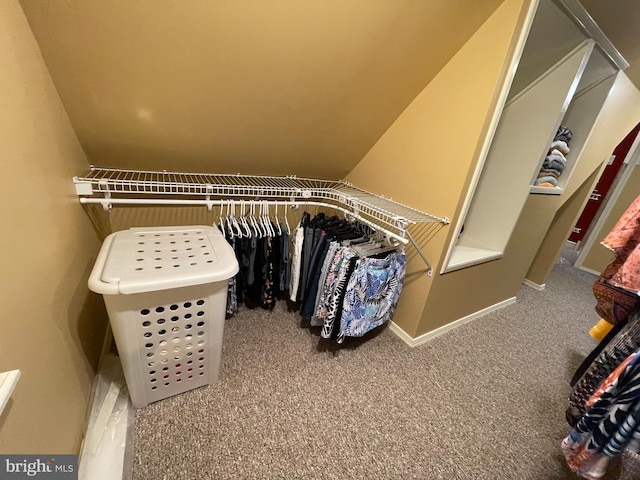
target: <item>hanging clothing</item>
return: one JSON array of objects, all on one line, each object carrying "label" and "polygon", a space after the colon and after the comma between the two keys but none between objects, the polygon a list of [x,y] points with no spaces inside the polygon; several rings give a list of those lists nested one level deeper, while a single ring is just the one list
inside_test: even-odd
[{"label": "hanging clothing", "polygon": [[[226,314],[230,316],[237,312],[238,307],[237,288],[237,280],[239,273],[234,276],[228,279],[227,299],[226,308]],[[234,251],[235,254],[237,245],[235,238],[231,239],[227,238],[227,241]]]},{"label": "hanging clothing", "polygon": [[298,291],[298,301],[303,301],[305,297],[309,271],[309,266],[313,252],[314,234],[314,228],[307,226],[304,229],[304,236],[300,275],[301,275]]},{"label": "hanging clothing", "polygon": [[324,259],[328,251],[329,243],[325,232],[321,231],[310,262],[309,267],[308,285],[307,285],[305,298],[301,307],[301,315],[304,320],[310,320],[314,312],[315,302],[317,295],[319,278],[321,274],[321,270]]},{"label": "hanging clothing", "polygon": [[342,316],[344,308],[344,301],[347,291],[348,283],[355,269],[358,258],[356,254],[349,260],[344,277],[340,281],[336,288],[336,294],[333,296],[331,308],[328,318],[331,319],[333,313],[333,322],[330,335],[330,338],[334,340],[338,340],[341,324]]},{"label": "hanging clothing", "polygon": [[329,242],[329,247],[326,253],[319,278],[317,283],[318,287],[312,316],[310,320],[311,326],[323,326],[323,320],[318,319],[317,313],[321,303],[324,294],[326,293],[324,288],[335,254],[339,247],[339,243],[335,241]]},{"label": "hanging clothing", "polygon": [[273,237],[267,236],[263,244],[263,257],[265,260],[262,270],[262,277],[263,284],[262,295],[262,299],[261,303],[263,308],[273,309],[275,305],[275,292],[274,283],[275,271],[274,267],[276,263],[275,258]]},{"label": "hanging clothing", "polygon": [[335,291],[341,266],[346,259],[345,254],[348,250],[346,247],[342,247],[338,245],[330,261],[329,267],[320,293],[320,297],[316,308],[315,317],[320,325],[323,325],[328,315],[331,299]]},{"label": "hanging clothing", "polygon": [[321,326],[321,336],[334,339],[341,344],[347,336],[359,337],[388,320],[394,311],[403,282],[406,259],[403,252],[384,249],[381,243],[370,238],[371,232],[356,223],[323,214],[316,215],[312,220],[306,211],[292,238],[294,248],[290,250],[288,233],[284,225],[263,224],[260,232],[234,227],[230,219],[224,227],[229,229],[226,238],[234,250],[240,266],[238,274],[228,282],[227,314],[236,313],[240,300],[249,308],[273,309],[280,293],[288,287],[290,298],[299,303],[301,316],[312,326]]},{"label": "hanging clothing", "polygon": [[331,338],[333,333],[336,320],[338,318],[338,311],[341,307],[341,302],[344,297],[344,290],[346,287],[350,269],[351,261],[356,254],[348,248],[346,246],[335,255],[340,255],[335,265],[336,269],[331,276],[328,275],[327,279],[330,283],[325,289],[327,297],[320,308],[324,310],[317,313],[319,319],[323,318],[323,327],[321,333],[322,338]]},{"label": "hanging clothing", "polygon": [[290,298],[294,303],[297,299],[299,286],[302,254],[302,250],[304,239],[304,228],[299,225],[295,230],[295,234],[293,238],[293,252],[291,262],[290,287],[289,285]]},{"label": "hanging clothing", "polygon": [[265,282],[264,284],[264,275],[266,271],[266,266],[267,259],[265,255],[265,238],[256,238],[255,242],[251,242],[250,270],[253,274],[253,282],[249,283],[246,290],[245,301],[245,305],[250,308],[254,308],[262,305]]},{"label": "hanging clothing", "polygon": [[615,370],[623,360],[640,347],[640,317],[637,313],[634,317],[630,318],[627,324],[620,328],[619,332],[610,339],[603,340],[604,345],[599,345],[596,349],[601,351],[583,374],[578,381],[574,378],[575,385],[569,399],[569,407],[566,413],[568,423],[573,427],[586,412],[587,408],[586,404],[603,380]]},{"label": "hanging clothing", "polygon": [[247,276],[247,286],[252,286],[255,281],[255,267],[256,257],[258,250],[258,239],[254,237],[250,238],[249,249],[248,263]]},{"label": "hanging clothing", "polygon": [[401,291],[406,269],[406,257],[404,253],[393,252],[383,258],[362,258],[357,260],[354,271],[349,280],[346,290],[337,341],[341,344],[347,336],[354,337],[359,337],[389,320],[395,309]]},{"label": "hanging clothing", "polygon": [[601,243],[616,255],[615,260],[604,269],[602,276],[608,283],[635,293],[640,292],[640,195],[630,205],[611,231]]},{"label": "hanging clothing", "polygon": [[613,228],[601,243],[615,254],[615,259],[604,270],[593,286],[593,292],[596,299],[596,312],[605,320],[614,325],[619,322],[624,320],[640,308],[640,298],[638,294],[640,290],[640,197],[637,197],[621,217]]},{"label": "hanging clothing", "polygon": [[592,479],[602,478],[605,474],[610,458],[619,454],[628,447],[636,452],[640,438],[640,349],[629,356],[611,373],[587,402],[587,411],[572,431],[562,442],[561,447],[568,465],[572,471],[585,478]]},{"label": "hanging clothing", "polygon": [[280,227],[281,233],[279,237],[281,255],[279,261],[279,275],[278,279],[279,283],[279,290],[282,292],[289,290],[290,273],[290,269],[288,268],[289,260],[290,237],[284,224],[280,222]]}]

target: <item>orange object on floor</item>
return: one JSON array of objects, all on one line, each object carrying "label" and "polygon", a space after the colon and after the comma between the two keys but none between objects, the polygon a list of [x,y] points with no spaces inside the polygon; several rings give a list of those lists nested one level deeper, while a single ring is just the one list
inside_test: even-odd
[{"label": "orange object on floor", "polygon": [[613,327],[613,325],[604,319],[600,319],[600,320],[595,326],[590,329],[589,333],[592,337],[598,341],[601,341],[608,333]]}]

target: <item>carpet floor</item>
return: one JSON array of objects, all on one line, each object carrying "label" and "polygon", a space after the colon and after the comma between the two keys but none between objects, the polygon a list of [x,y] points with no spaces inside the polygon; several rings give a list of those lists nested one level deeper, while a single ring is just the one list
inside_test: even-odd
[{"label": "carpet floor", "polygon": [[[578,364],[596,344],[587,333],[597,320],[591,286],[595,277],[559,261],[542,292],[523,285],[514,304],[455,329],[423,345],[411,349],[386,327],[363,342],[352,342],[342,350],[328,349],[310,329],[301,328],[298,313],[289,312],[281,301],[273,312],[245,310],[226,322],[220,382],[164,400],[137,411],[132,476],[135,480],[168,479],[530,479],[543,480],[576,478],[567,468],[558,444],[570,429],[564,419],[569,389],[568,382]],[[626,457],[615,461],[606,479],[639,479],[640,473],[634,459]]]}]

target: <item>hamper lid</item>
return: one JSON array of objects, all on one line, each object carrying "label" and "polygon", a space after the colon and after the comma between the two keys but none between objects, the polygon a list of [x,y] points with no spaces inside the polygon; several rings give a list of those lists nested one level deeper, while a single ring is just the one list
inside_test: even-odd
[{"label": "hamper lid", "polygon": [[108,294],[132,294],[190,286],[227,280],[238,272],[238,264],[233,250],[219,231],[212,226],[173,226],[169,227],[135,228],[124,231],[115,232],[105,239],[89,281],[89,288],[97,293]]}]

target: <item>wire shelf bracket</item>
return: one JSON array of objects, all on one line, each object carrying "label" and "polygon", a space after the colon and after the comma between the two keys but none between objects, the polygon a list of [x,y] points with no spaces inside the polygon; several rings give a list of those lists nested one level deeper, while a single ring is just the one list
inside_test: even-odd
[{"label": "wire shelf bracket", "polygon": [[432,276],[432,267],[408,230],[408,226],[423,223],[434,223],[449,224],[449,218],[435,216],[398,203],[391,199],[362,190],[347,182],[304,178],[293,176],[256,176],[236,174],[212,174],[110,169],[91,166],[84,175],[73,177],[77,194],[82,204],[100,204],[108,212],[114,204],[134,205],[204,205],[210,210],[215,206],[227,205],[229,199],[241,199],[281,206],[291,206],[310,205],[331,208],[340,211],[351,218],[359,221],[405,245],[411,243],[428,267],[427,275]]}]

